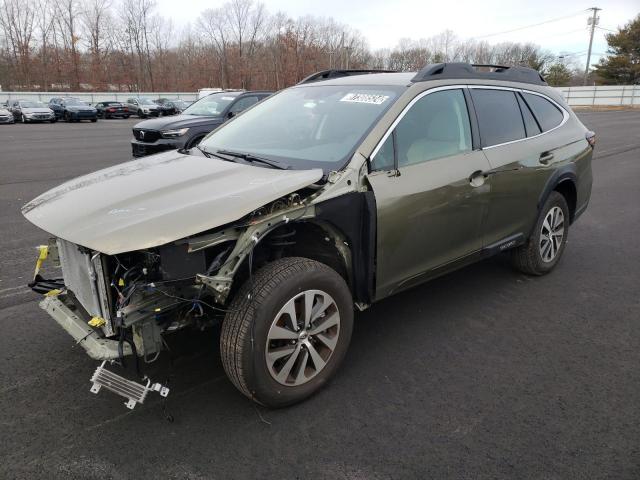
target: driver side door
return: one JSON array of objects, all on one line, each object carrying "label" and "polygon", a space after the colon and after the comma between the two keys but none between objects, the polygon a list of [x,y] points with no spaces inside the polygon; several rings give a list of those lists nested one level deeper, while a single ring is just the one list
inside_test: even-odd
[{"label": "driver side door", "polygon": [[482,173],[490,169],[487,158],[473,141],[467,99],[462,87],[431,90],[419,94],[399,116],[371,156],[369,180],[375,194],[377,209],[377,239],[376,300],[419,283],[447,270],[448,266],[454,265],[482,249],[482,226],[488,207],[490,188],[488,180]]}]

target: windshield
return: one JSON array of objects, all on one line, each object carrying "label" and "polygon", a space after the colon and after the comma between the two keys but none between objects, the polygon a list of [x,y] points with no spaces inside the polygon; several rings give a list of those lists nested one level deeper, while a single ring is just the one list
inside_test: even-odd
[{"label": "windshield", "polygon": [[19,103],[22,108],[46,108],[44,104],[42,102],[34,101],[23,101]]},{"label": "windshield", "polygon": [[224,110],[235,98],[239,93],[228,93],[211,94],[197,101],[185,110],[182,114],[208,116],[219,116]]},{"label": "windshield", "polygon": [[200,144],[201,148],[214,153],[220,150],[249,153],[276,160],[292,168],[322,168],[325,172],[341,168],[370,129],[406,87],[382,86],[314,86],[310,85],[288,89],[263,101],[213,133]]},{"label": "windshield", "polygon": [[79,100],[71,98],[68,98],[64,100],[64,101],[67,106],[87,106],[85,103]]},{"label": "windshield", "polygon": [[144,105],[155,105],[154,99],[153,101],[152,99],[145,97],[138,97],[138,100],[139,104]]}]

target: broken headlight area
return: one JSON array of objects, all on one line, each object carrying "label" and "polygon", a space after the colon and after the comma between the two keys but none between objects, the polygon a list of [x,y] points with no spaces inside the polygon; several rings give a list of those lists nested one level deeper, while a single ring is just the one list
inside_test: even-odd
[{"label": "broken headlight area", "polygon": [[30,285],[35,292],[46,294],[41,304],[87,351],[93,359],[123,361],[126,354],[134,354],[149,362],[155,360],[164,346],[163,335],[191,326],[203,329],[219,321],[222,308],[212,305],[215,301],[205,285],[196,283],[196,274],[214,274],[223,264],[232,247],[232,242],[226,240],[198,249],[186,241],[147,250],[110,255],[95,252],[59,238],[55,246],[49,248],[58,254],[63,279],[46,280],[38,274]]}]

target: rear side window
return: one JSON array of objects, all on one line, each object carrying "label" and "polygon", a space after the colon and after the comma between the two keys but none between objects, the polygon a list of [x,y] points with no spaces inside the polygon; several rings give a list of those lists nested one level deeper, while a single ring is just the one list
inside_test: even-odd
[{"label": "rear side window", "polygon": [[547,131],[558,126],[563,121],[563,115],[559,108],[543,97],[536,95],[523,92],[523,96],[539,123],[543,131]]},{"label": "rear side window", "polygon": [[504,143],[525,138],[526,134],[522,116],[514,91],[487,89],[474,89],[471,92],[478,119],[482,143],[484,147]]},{"label": "rear side window", "polygon": [[541,133],[541,130],[529,107],[518,93],[517,97],[523,118],[525,126],[527,137],[535,136]]}]

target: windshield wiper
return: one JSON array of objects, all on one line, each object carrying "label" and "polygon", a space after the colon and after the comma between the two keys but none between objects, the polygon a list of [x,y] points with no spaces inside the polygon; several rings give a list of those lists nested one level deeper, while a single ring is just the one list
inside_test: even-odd
[{"label": "windshield wiper", "polygon": [[218,150],[217,153],[223,155],[227,155],[233,157],[240,158],[248,162],[253,163],[253,162],[260,163],[270,166],[274,168],[286,170],[290,168],[289,166],[285,166],[281,165],[278,161],[259,156],[253,154],[240,152],[235,152],[227,150]]},{"label": "windshield wiper", "polygon": [[208,158],[212,158],[213,157],[218,158],[225,161],[234,162],[234,160],[223,156],[216,153],[210,152],[206,150],[205,150],[198,145],[196,145],[196,149],[200,151],[202,154]]}]

